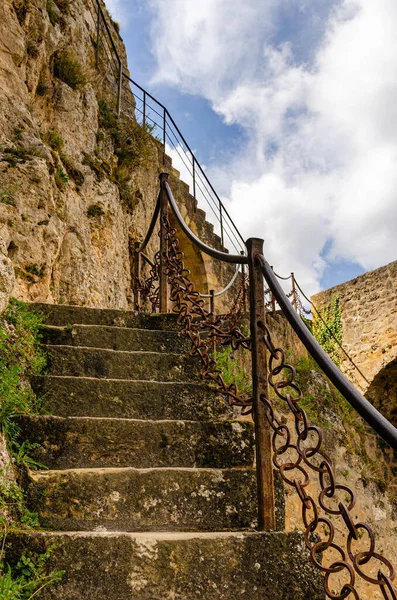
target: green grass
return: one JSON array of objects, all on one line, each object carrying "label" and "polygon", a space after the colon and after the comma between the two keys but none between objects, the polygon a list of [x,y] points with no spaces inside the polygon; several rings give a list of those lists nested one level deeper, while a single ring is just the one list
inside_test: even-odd
[{"label": "green grass", "polygon": [[68,85],[73,89],[77,89],[84,86],[87,81],[80,63],[74,55],[68,51],[66,51],[56,57],[54,64],[54,75]]},{"label": "green grass", "polygon": [[[30,600],[35,597],[38,598],[41,591],[46,587],[60,581],[64,575],[64,571],[48,572],[47,564],[55,546],[54,544],[40,554],[30,551],[26,551],[12,567],[6,561],[6,545],[4,542],[0,551],[0,600]],[[3,535],[4,541],[6,541],[5,533]]]},{"label": "green grass", "polygon": [[62,138],[58,132],[54,130],[51,129],[41,136],[44,142],[50,146],[53,150],[59,151],[63,148],[64,142]]},{"label": "green grass", "polygon": [[11,451],[18,452],[19,448],[17,441],[18,431],[17,419],[20,415],[38,413],[41,409],[41,401],[37,397],[28,384],[29,377],[42,374],[45,370],[47,362],[47,357],[41,345],[40,329],[43,321],[40,314],[27,309],[27,305],[15,299],[12,299],[0,321],[0,428],[7,441]]},{"label": "green grass", "polygon": [[240,396],[248,397],[252,397],[252,388],[251,373],[243,364],[238,351],[234,351],[231,347],[227,346],[215,352],[215,359],[217,368],[221,371],[223,379],[228,387],[234,384],[236,385]]}]

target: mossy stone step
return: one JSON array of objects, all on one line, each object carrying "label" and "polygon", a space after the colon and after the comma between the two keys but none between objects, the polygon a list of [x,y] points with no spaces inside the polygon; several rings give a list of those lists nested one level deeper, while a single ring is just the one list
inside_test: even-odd
[{"label": "mossy stone step", "polygon": [[158,468],[148,469],[120,468],[116,469],[90,469],[31,472],[32,482],[28,490],[29,506],[38,512],[41,525],[46,529],[59,530],[75,530],[143,531],[154,530],[175,531],[207,531],[238,530],[255,528],[257,519],[256,478],[254,469],[212,469]]},{"label": "mossy stone step", "polygon": [[93,468],[112,467],[200,467],[223,468],[242,466],[252,467],[254,459],[254,440],[253,423],[246,421],[201,422],[193,421],[157,421],[104,418],[67,418],[44,416],[25,416],[18,420],[21,440],[41,445],[30,452],[30,456],[51,469]]},{"label": "mossy stone step", "polygon": [[78,324],[111,326],[163,330],[178,330],[179,328],[177,321],[178,317],[176,314],[167,314],[155,313],[151,314],[124,310],[92,308],[88,307],[69,305],[34,303],[29,303],[33,310],[39,310],[44,316],[46,325],[65,326]]},{"label": "mossy stone step", "polygon": [[6,556],[13,564],[28,549],[41,554],[50,546],[54,546],[48,567],[53,570],[61,569],[67,571],[60,584],[43,590],[40,596],[43,600],[128,600],[163,600],[170,598],[177,600],[301,600],[324,600],[322,579],[315,567],[308,562],[303,535],[297,532],[245,533],[168,534],[164,533],[66,533],[62,534],[36,532],[32,533],[9,534],[10,548]]},{"label": "mossy stone step", "polygon": [[233,410],[227,406],[223,398],[207,385],[200,382],[163,382],[122,380],[59,376],[50,376],[46,377],[36,377],[33,382],[33,386],[39,395],[44,395],[45,409],[54,415],[69,416],[113,417],[119,418],[150,419],[214,420],[233,417]]},{"label": "mossy stone step", "polygon": [[94,378],[169,381],[191,381],[200,379],[199,366],[199,360],[195,357],[170,353],[132,351],[132,352],[104,349],[67,346],[58,346],[48,345],[49,357],[49,371],[51,375],[94,377]]},{"label": "mossy stone step", "polygon": [[156,352],[187,353],[192,345],[187,338],[175,331],[151,330],[134,328],[89,325],[74,325],[69,327],[46,326],[42,330],[42,338],[44,343],[54,345],[80,346],[127,351],[137,351],[142,350]]}]

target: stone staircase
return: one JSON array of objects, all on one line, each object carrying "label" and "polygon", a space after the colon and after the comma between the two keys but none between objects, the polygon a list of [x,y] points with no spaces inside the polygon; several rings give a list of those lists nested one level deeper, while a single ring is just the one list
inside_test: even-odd
[{"label": "stone staircase", "polygon": [[[251,600],[311,600],[324,598],[321,582],[308,562],[302,533],[256,533],[256,481],[254,467],[254,436],[252,422],[236,420],[217,394],[200,379],[198,361],[187,354],[188,344],[178,333],[175,315],[150,315],[112,310],[98,310],[80,307],[39,305],[46,315],[45,339],[51,354],[49,375],[35,380],[35,385],[45,394],[51,416],[26,416],[21,422],[23,438],[40,444],[33,457],[48,466],[48,470],[31,472],[28,487],[28,502],[38,512],[43,531],[13,536],[13,552],[17,555],[24,546],[39,550],[55,543],[50,567],[67,570],[62,583],[41,593],[43,599],[92,600],[195,600],[199,598],[233,600],[240,598]],[[283,490],[277,485],[279,500],[278,526],[283,529]]]}]

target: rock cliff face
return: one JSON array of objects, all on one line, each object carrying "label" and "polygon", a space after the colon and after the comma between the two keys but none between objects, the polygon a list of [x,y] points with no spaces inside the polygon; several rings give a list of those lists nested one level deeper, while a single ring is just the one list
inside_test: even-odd
[{"label": "rock cliff face", "polygon": [[[129,94],[130,118],[124,117],[119,121],[112,110],[115,100],[115,80],[111,72],[103,49],[99,53],[99,68],[96,68],[96,27],[94,3],[90,0],[4,0],[0,5],[0,309],[6,305],[10,293],[23,300],[124,308],[131,307],[131,241],[142,239],[151,217],[158,190],[158,175],[170,162],[164,166],[159,144],[135,123],[133,116],[134,97],[127,89],[122,93]],[[195,265],[201,289],[217,283],[223,277],[219,270],[211,274],[199,256]],[[209,241],[216,244],[217,240],[202,213],[198,210],[195,228]],[[126,64],[125,49],[109,16],[109,26],[114,34],[118,51]],[[180,193],[177,199],[183,206],[191,200],[184,185],[174,182]]]}]

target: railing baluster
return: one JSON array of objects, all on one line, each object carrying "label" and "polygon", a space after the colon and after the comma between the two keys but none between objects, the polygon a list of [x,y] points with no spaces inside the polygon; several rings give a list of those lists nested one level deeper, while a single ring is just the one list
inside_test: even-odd
[{"label": "railing baluster", "polygon": [[164,107],[163,114],[163,164],[165,164],[166,145],[166,110]]},{"label": "railing baluster", "polygon": [[292,272],[291,271],[292,290],[292,304],[295,310],[296,312],[297,310],[297,295],[296,290],[294,273]]},{"label": "railing baluster", "polygon": [[164,222],[168,217],[168,196],[165,187],[165,183],[168,182],[168,173],[162,173],[160,176],[161,193],[160,200],[160,265],[159,280],[159,302],[160,306],[159,309],[161,313],[166,313],[168,310],[168,287],[167,264],[168,244],[166,234],[166,230]]},{"label": "railing baluster", "polygon": [[221,202],[219,202],[219,206],[220,222],[221,240],[222,249],[224,249],[224,236],[223,221],[223,217],[222,206]]},{"label": "railing baluster", "polygon": [[143,95],[143,125],[145,128],[146,122],[146,92],[144,92]]},{"label": "railing baluster", "polygon": [[196,172],[195,157],[193,153],[191,153],[192,158],[192,162],[193,190],[193,196],[195,200],[194,207],[194,211],[195,213],[197,208],[196,195]]},{"label": "railing baluster", "polygon": [[249,238],[246,243],[248,252],[249,278],[250,317],[250,325],[252,345],[253,410],[255,429],[258,502],[258,529],[263,532],[276,529],[273,471],[272,462],[271,430],[265,415],[265,409],[261,399],[262,393],[268,398],[267,369],[267,353],[262,331],[259,324],[265,322],[264,282],[260,266],[256,261],[256,257],[263,254],[263,240],[256,238]]}]

